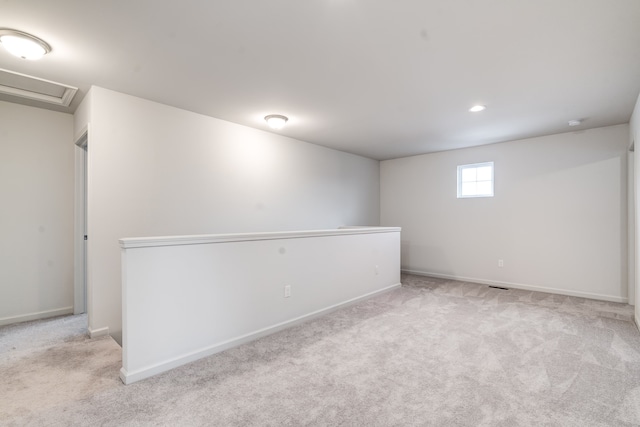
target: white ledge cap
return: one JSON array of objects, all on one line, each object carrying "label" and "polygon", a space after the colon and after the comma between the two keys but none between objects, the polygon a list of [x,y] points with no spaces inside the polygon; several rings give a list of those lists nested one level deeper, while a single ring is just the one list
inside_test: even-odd
[{"label": "white ledge cap", "polygon": [[346,226],[336,229],[272,232],[221,234],[176,236],[166,236],[135,238],[123,238],[119,240],[121,248],[125,249],[146,247],[209,244],[231,242],[303,238],[364,234],[387,233],[400,233],[401,227],[379,227],[357,226]]}]

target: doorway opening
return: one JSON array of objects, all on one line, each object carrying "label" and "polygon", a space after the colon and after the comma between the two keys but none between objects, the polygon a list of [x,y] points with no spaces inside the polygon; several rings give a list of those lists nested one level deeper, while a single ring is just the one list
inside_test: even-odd
[{"label": "doorway opening", "polygon": [[88,311],[87,302],[88,277],[87,260],[87,228],[88,174],[88,127],[81,132],[79,137],[75,140],[75,213],[74,236],[74,314],[80,314]]}]

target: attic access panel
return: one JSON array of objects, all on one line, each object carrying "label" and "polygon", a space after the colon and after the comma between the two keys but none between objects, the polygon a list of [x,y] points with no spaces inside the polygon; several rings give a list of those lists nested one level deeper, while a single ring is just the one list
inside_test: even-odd
[{"label": "attic access panel", "polygon": [[76,93],[78,88],[47,80],[3,69],[0,69],[0,93],[22,98],[68,107]]}]

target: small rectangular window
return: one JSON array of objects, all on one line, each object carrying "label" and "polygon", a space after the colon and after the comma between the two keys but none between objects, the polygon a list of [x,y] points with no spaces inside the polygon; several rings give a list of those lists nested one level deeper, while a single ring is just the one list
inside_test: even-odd
[{"label": "small rectangular window", "polygon": [[457,198],[482,197],[493,197],[494,193],[494,174],[493,170],[494,166],[494,162],[476,163],[475,164],[461,165],[457,168]]}]

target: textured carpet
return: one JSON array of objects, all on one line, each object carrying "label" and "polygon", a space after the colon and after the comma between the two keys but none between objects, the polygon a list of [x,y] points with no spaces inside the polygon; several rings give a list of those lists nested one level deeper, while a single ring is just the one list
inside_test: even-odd
[{"label": "textured carpet", "polygon": [[71,317],[0,328],[0,424],[41,426],[114,425],[315,426],[623,426],[640,425],[640,335],[632,322],[632,308],[627,305],[517,290],[498,290],[481,285],[404,275],[402,288],[298,326],[126,387],[119,381],[120,349],[111,339],[89,340],[83,335],[83,317]]}]

